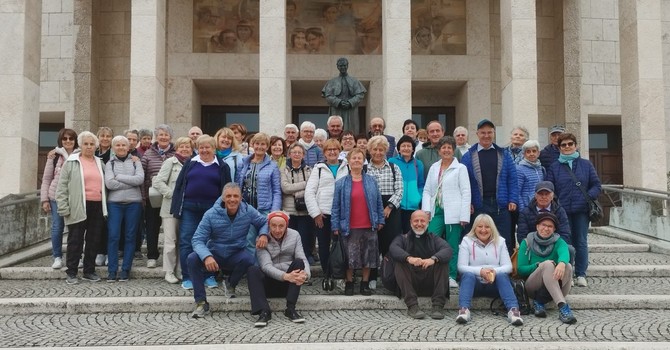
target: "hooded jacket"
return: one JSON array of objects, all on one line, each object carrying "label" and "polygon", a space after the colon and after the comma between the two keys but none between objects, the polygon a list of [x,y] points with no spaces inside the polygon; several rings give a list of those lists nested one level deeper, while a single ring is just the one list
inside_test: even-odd
[{"label": "hooded jacket", "polygon": [[[57,209],[58,214],[63,217],[65,225],[71,225],[87,220],[86,209],[86,201],[83,169],[80,159],[80,153],[74,153],[70,155],[62,168],[56,193]],[[104,181],[104,173],[101,159],[94,157],[101,180],[103,216],[107,217],[106,194],[106,189]]]},{"label": "hooded jacket", "polygon": [[480,240],[466,235],[462,240],[459,246],[458,261],[458,272],[462,274],[465,273],[471,273],[478,277],[482,268],[493,268],[497,274],[503,273],[508,274],[512,272],[512,263],[503,237],[498,237],[497,244],[491,239],[487,244],[483,244]]},{"label": "hooded jacket", "polygon": [[129,153],[125,161],[119,160],[116,155],[112,155],[110,159],[105,166],[105,183],[109,193],[107,197],[109,202],[142,202],[141,187],[144,181],[144,176],[143,169],[139,160],[134,161]]},{"label": "hooded jacket", "polygon": [[336,180],[348,175],[348,170],[346,162],[341,162],[337,171],[337,179],[332,173],[326,162],[318,162],[312,170],[307,182],[305,189],[305,199],[308,212],[311,217],[314,218],[322,214],[327,215],[331,215],[333,202],[333,198]]},{"label": "hooded jacket", "polygon": [[[44,170],[40,191],[40,201],[43,202],[53,200],[55,201],[56,197],[56,192],[62,167],[69,156],[63,147],[56,147],[54,150],[57,158],[56,162],[52,159],[47,159]],[[79,152],[79,149],[75,149],[73,153]]]}]

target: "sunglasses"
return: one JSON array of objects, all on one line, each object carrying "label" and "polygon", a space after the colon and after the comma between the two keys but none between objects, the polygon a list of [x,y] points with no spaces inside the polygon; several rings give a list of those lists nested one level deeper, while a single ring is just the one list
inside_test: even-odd
[{"label": "sunglasses", "polygon": [[560,147],[563,148],[567,147],[571,147],[575,145],[575,142],[571,142],[573,141],[569,142],[568,142],[560,144]]},{"label": "sunglasses", "polygon": [[73,137],[64,136],[62,139],[62,141],[75,141],[75,138]]}]

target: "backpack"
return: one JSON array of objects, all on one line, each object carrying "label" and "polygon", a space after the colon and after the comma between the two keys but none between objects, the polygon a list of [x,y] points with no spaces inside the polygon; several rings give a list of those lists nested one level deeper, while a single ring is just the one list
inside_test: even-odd
[{"label": "backpack", "polygon": [[[532,310],[530,299],[525,289],[525,284],[524,280],[520,279],[511,279],[511,284],[519,306],[519,310],[522,315],[529,315]],[[498,296],[491,301],[490,308],[491,312],[495,315],[500,315],[507,316],[507,310],[502,299]]]}]

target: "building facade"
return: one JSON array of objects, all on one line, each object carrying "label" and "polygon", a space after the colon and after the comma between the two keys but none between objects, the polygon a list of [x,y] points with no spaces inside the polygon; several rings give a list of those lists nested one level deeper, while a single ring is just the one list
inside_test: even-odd
[{"label": "building facade", "polygon": [[[375,115],[385,118],[387,134],[400,135],[403,121],[411,117],[422,126],[438,118],[450,133],[457,124],[470,129],[470,143],[475,142],[475,125],[483,118],[491,118],[497,124],[497,143],[507,145],[512,127],[524,125],[543,146],[548,140],[547,130],[553,124],[563,124],[578,137],[583,156],[590,156],[605,182],[665,190],[669,148],[666,140],[670,83],[670,1],[560,0],[243,0],[21,0],[0,5],[0,56],[3,63],[0,68],[0,136],[16,157],[0,157],[0,196],[33,190],[43,164],[38,156],[55,145],[54,133],[63,126],[82,131],[109,125],[117,133],[129,128],[151,128],[166,122],[181,136],[193,125],[200,125],[207,134],[233,122],[242,122],[251,130],[280,135],[285,124],[311,120],[324,127],[328,108],[320,93],[325,81],[337,75],[336,60],[343,56],[349,59],[349,73],[361,81],[369,92],[358,108],[364,126]],[[302,28],[306,43],[294,43]],[[323,34],[317,47],[309,41]]]}]

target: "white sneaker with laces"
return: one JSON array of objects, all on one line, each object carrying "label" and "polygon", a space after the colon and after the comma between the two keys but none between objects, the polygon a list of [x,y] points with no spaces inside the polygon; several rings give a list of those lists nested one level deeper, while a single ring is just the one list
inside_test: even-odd
[{"label": "white sneaker with laces", "polygon": [[452,288],[459,288],[459,283],[458,285],[457,281],[452,278],[449,278],[449,287]]},{"label": "white sneaker with laces", "polygon": [[53,261],[52,268],[55,269],[61,269],[63,265],[63,262],[61,257],[58,257],[54,258],[54,263]]},{"label": "white sneaker with laces", "polygon": [[175,275],[173,272],[166,272],[165,276],[165,280],[169,283],[171,284],[175,284],[179,282],[179,280]]},{"label": "white sneaker with laces", "polygon": [[459,313],[456,319],[456,322],[460,324],[464,324],[468,323],[471,319],[471,317],[470,312],[468,308],[463,307],[459,309]]},{"label": "white sneaker with laces", "polygon": [[523,321],[521,317],[520,311],[516,308],[511,308],[508,312],[507,316],[508,320],[511,324],[515,326],[519,326],[523,325]]},{"label": "white sneaker with laces", "polygon": [[585,277],[583,276],[578,276],[576,280],[576,285],[580,287],[587,287],[588,285],[588,284]]}]

